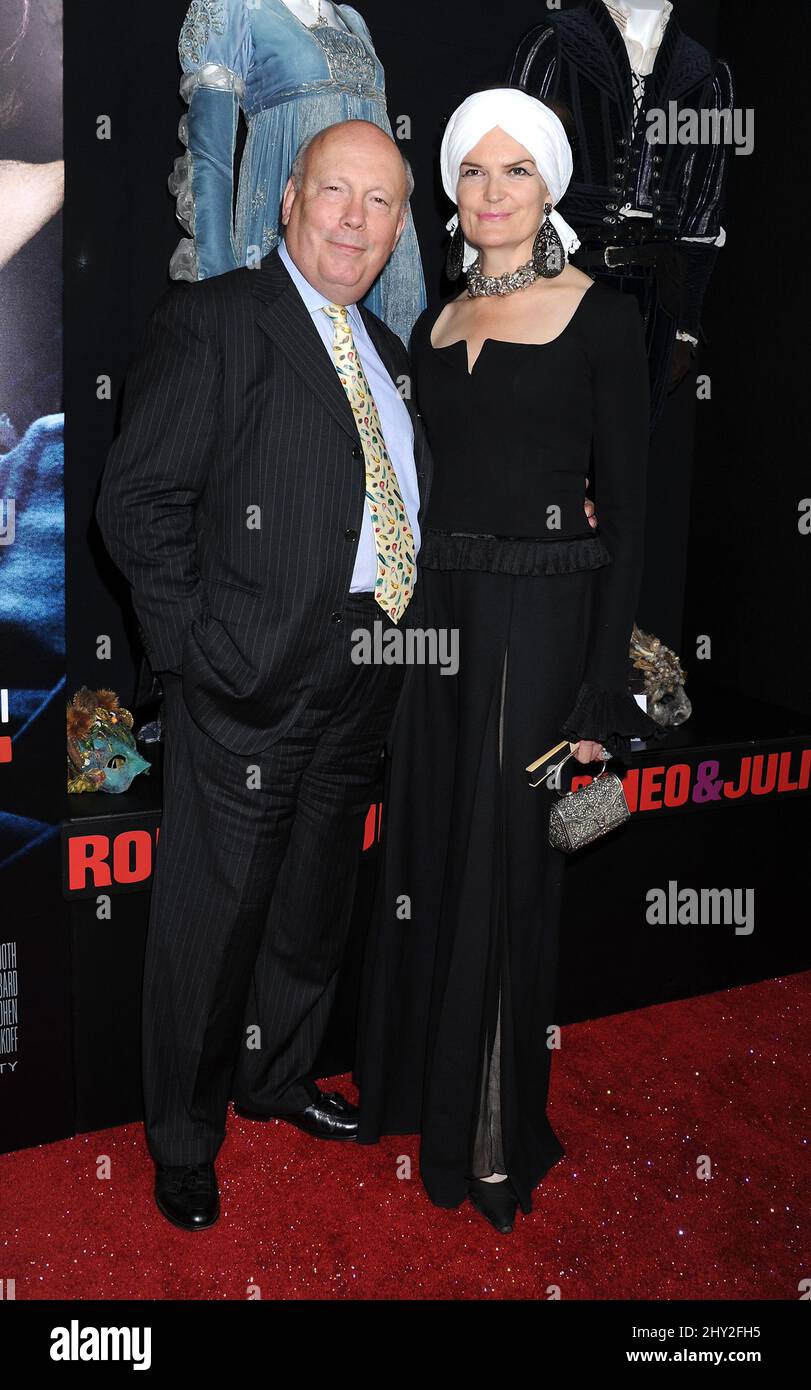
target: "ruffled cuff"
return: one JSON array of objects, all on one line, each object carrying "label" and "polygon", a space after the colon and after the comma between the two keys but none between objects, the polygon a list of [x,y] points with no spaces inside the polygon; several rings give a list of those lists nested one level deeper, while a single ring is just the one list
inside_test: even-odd
[{"label": "ruffled cuff", "polygon": [[584,681],[581,685],[574,708],[561,726],[561,733],[572,742],[582,739],[600,741],[610,754],[628,766],[631,762],[631,738],[656,739],[664,737],[668,731],[642,710],[627,687],[606,689]]},{"label": "ruffled cuff", "polygon": [[167,181],[169,190],[176,199],[176,215],[179,222],[192,236],[181,239],[171,257],[169,268],[170,279],[196,282],[199,278],[199,266],[195,236],[195,202],[192,185],[193,156],[188,147],[188,116],[185,112],[179,121],[178,136],[186,148],[184,154],[175,158],[173,170]]}]

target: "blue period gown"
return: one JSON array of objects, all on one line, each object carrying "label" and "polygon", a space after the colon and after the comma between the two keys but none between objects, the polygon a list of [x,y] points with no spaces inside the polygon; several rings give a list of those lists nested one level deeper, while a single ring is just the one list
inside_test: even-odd
[{"label": "blue period gown", "polygon": [[[281,196],[300,142],[327,126],[344,119],[364,119],[391,133],[385,102],[384,72],[363,17],[348,4],[333,7],[346,29],[305,25],[279,0],[262,0],[251,6],[244,0],[192,0],[180,33],[179,52],[183,73],[179,91],[189,108],[180,121],[179,136],[187,151],[177,161],[168,185],[177,198],[177,217],[190,235],[180,240],[169,265],[173,279],[201,280],[258,261],[277,245]],[[410,217],[395,251],[363,302],[406,342],[426,302],[424,280],[415,230]],[[235,216],[233,212],[233,164],[240,109],[247,120],[247,136],[240,166]]]}]

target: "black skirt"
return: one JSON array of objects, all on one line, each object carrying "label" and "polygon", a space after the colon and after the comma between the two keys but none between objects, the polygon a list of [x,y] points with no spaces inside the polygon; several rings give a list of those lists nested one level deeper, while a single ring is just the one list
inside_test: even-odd
[{"label": "black skirt", "polygon": [[557,1034],[556,995],[563,855],[548,843],[548,820],[554,792],[528,786],[525,766],[562,738],[560,727],[573,706],[584,673],[595,571],[609,559],[598,536],[566,541],[491,538],[427,531],[420,555],[421,624],[427,629],[458,630],[458,673],[444,675],[442,664],[410,666],[389,735],[378,880],[364,967],[355,1076],[360,1088],[360,1142],[376,1142],[382,1134],[421,1133],[420,1172],[429,1197],[437,1206],[454,1207],[466,1198],[469,1177],[507,1172],[525,1212],[531,1211],[531,1191],[565,1151],[546,1114],[551,1062]]}]

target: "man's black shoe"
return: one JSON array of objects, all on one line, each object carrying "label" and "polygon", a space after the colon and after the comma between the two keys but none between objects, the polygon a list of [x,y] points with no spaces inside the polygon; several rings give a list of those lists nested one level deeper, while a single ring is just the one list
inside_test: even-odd
[{"label": "man's black shoe", "polygon": [[277,1118],[292,1124],[314,1137],[333,1140],[356,1140],[358,1132],[358,1109],[338,1092],[327,1093],[319,1092],[318,1098],[299,1111],[281,1114],[258,1112],[235,1103],[235,1114],[244,1118],[261,1121]]},{"label": "man's black shoe", "polygon": [[174,1225],[186,1230],[199,1230],[208,1228],[216,1222],[220,1214],[220,1206],[217,1181],[213,1162],[199,1164],[173,1165],[156,1164],[155,1201],[162,1214]]}]

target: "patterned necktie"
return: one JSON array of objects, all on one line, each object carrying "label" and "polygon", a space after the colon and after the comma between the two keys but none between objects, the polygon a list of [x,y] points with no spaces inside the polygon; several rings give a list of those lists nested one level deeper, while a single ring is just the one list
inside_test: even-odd
[{"label": "patterned necktie", "polygon": [[415,548],[413,535],[395,472],[384,441],[378,412],[355,346],[346,306],[332,303],[322,307],[323,311],[333,323],[333,356],[337,372],[346,393],[355,418],[365,458],[366,499],[371,519],[377,556],[377,575],[375,583],[375,600],[394,621],[399,621],[413,594],[415,579]]}]

